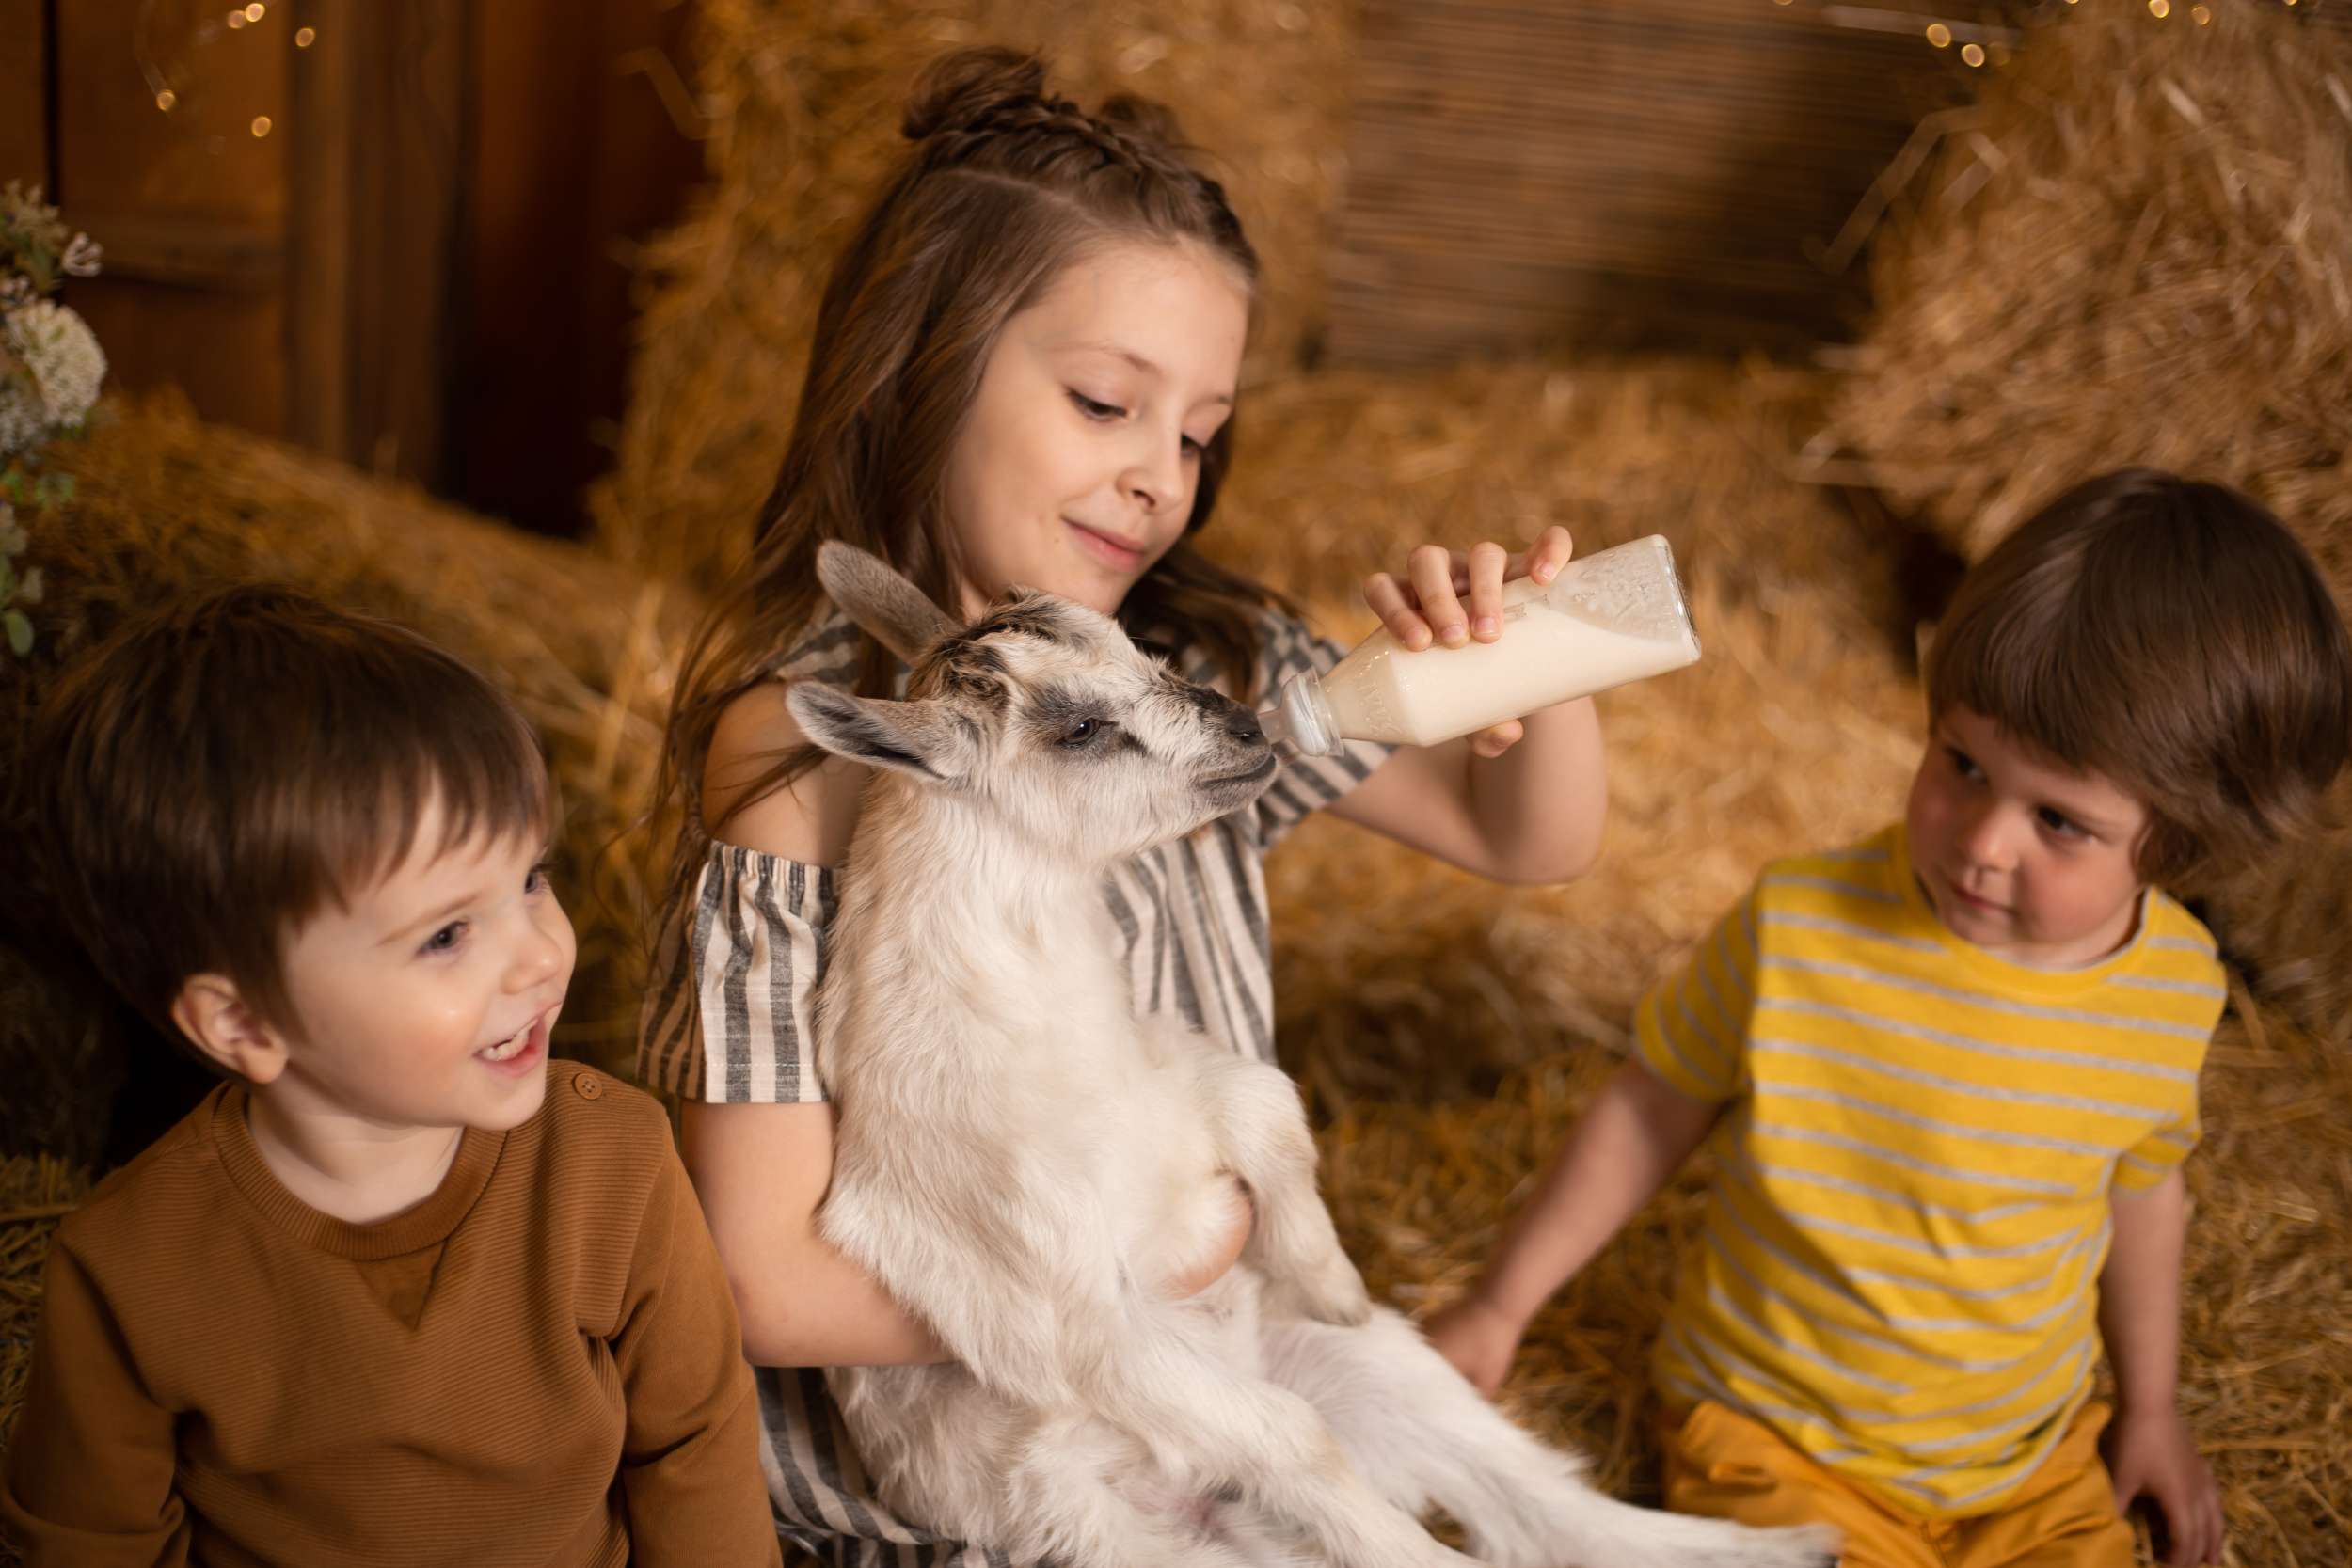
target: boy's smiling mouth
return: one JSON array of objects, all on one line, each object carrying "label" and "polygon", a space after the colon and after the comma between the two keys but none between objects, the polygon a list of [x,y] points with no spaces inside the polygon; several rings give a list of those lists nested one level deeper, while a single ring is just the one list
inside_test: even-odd
[{"label": "boy's smiling mouth", "polygon": [[534,1064],[537,1058],[544,1056],[554,1008],[534,1017],[514,1035],[505,1039],[477,1051],[474,1056],[487,1064],[516,1071]]}]

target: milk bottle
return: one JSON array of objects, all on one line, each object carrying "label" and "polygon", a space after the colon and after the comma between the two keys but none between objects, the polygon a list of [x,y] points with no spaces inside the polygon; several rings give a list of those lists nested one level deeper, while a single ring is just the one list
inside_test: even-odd
[{"label": "milk bottle", "polygon": [[1653,535],[1570,562],[1548,586],[1524,578],[1503,585],[1501,637],[1493,642],[1408,651],[1384,627],[1369,637],[1327,675],[1305,673],[1285,683],[1277,705],[1258,715],[1268,736],[1306,755],[1333,755],[1345,738],[1430,746],[1547,706],[1694,663],[1701,651],[1664,537]]}]

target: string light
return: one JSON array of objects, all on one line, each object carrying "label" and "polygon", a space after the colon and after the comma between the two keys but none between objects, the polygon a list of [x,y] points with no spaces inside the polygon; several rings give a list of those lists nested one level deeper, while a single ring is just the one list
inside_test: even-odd
[{"label": "string light", "polygon": [[2148,8],[2154,17],[2162,19],[2169,15],[2170,8],[2169,0],[2148,0]]},{"label": "string light", "polygon": [[2201,5],[2193,8],[2191,13],[2193,19],[2198,25],[2205,25],[2211,22],[2211,14],[2206,7]]},{"label": "string light", "polygon": [[169,113],[177,103],[177,95],[167,88],[157,93],[155,99],[156,106],[163,112]]},{"label": "string light", "polygon": [[1972,67],[1980,67],[1984,62],[1986,57],[1984,50],[1978,44],[1972,42],[1963,46],[1961,52],[1961,56],[1966,64]]},{"label": "string light", "polygon": [[237,9],[230,11],[225,19],[228,26],[232,30],[241,29],[248,24],[245,10]]},{"label": "string light", "polygon": [[1952,40],[1952,35],[1948,27],[1941,23],[1932,23],[1926,29],[1926,38],[1935,47],[1941,49],[1948,46]]},{"label": "string light", "polygon": [[297,48],[308,48],[314,42],[316,35],[315,28],[305,26],[296,32],[294,40]]},{"label": "string light", "polygon": [[245,7],[243,12],[248,22],[260,22],[266,13],[266,6],[258,2]]},{"label": "string light", "polygon": [[257,138],[267,136],[272,127],[272,119],[266,116],[259,116],[252,120],[250,129],[253,136]]}]

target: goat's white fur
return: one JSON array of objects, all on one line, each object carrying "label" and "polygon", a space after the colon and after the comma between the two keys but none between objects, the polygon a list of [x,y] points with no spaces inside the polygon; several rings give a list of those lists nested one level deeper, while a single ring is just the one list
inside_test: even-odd
[{"label": "goat's white fur", "polygon": [[[962,632],[876,560],[828,545],[819,570],[835,602],[914,664],[908,703],[879,702],[804,683],[787,700],[811,740],[878,767],[854,837],[819,1004],[818,1063],[840,1108],[834,1175],[820,1214],[823,1235],[929,1323],[959,1359],[946,1365],[834,1370],[830,1382],[882,1497],[912,1523],[1079,1568],[1329,1561],[1370,1568],[1463,1561],[1425,1534],[1414,1515],[1435,1501],[1464,1524],[1472,1551],[1500,1564],[1593,1563],[1639,1568],[1793,1568],[1827,1561],[1820,1532],[1762,1532],[1632,1509],[1589,1490],[1569,1460],[1496,1414],[1397,1314],[1372,1306],[1316,1193],[1313,1146],[1294,1087],[1278,1069],[1135,1014],[1099,886],[1108,866],[1249,802],[1274,766],[1248,711],[1144,658],[1107,617],[1055,598],[1022,594]],[[1190,1300],[1166,1300],[1169,1286],[1218,1255],[1248,1190],[1256,1223],[1241,1263]]]}]

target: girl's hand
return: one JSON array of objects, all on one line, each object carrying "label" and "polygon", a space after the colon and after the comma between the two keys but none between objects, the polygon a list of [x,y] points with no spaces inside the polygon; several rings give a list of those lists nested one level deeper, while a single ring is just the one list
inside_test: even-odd
[{"label": "girl's hand", "polygon": [[[1572,557],[1572,543],[1566,530],[1552,525],[1526,550],[1513,554],[1495,542],[1482,541],[1467,551],[1450,551],[1431,544],[1412,550],[1404,575],[1374,573],[1362,584],[1365,601],[1404,648],[1417,652],[1437,644],[1451,648],[1496,641],[1502,635],[1502,584],[1525,576],[1548,585]],[[1521,737],[1523,727],[1512,719],[1471,736],[1472,751],[1483,757],[1497,757]]]},{"label": "girl's hand", "polygon": [[2166,1408],[2146,1413],[2121,1412],[2108,1435],[2108,1458],[2119,1515],[2141,1494],[2151,1497],[2161,1510],[2171,1541],[2167,1561],[2173,1568],[2220,1562],[2224,1526],[2220,1495],[2211,1469],[2198,1450],[2186,1425],[2175,1409]]},{"label": "girl's hand", "polygon": [[1506,1378],[1522,1335],[1519,1326],[1475,1291],[1436,1313],[1421,1326],[1425,1338],[1485,1397],[1491,1400]]}]

